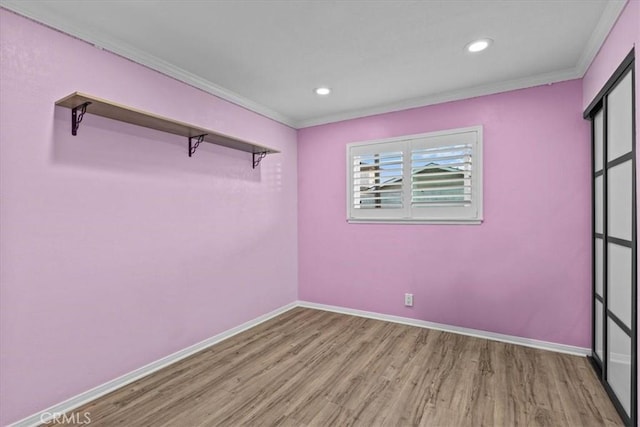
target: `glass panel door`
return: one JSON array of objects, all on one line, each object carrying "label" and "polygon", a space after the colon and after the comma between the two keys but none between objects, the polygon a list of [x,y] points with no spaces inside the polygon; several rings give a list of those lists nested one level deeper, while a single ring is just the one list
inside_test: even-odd
[{"label": "glass panel door", "polygon": [[589,113],[589,117],[592,121],[593,175],[593,338],[592,359],[611,398],[626,424],[637,425],[637,339],[636,328],[637,318],[636,307],[637,303],[636,194],[636,176],[634,106],[633,55],[615,74],[601,97]]}]

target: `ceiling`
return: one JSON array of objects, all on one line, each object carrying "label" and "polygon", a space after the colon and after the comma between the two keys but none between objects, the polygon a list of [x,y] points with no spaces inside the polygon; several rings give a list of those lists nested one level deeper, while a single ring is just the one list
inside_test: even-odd
[{"label": "ceiling", "polygon": [[[265,0],[244,1],[144,0],[136,1],[0,0],[2,6],[119,54],[293,127],[298,128],[350,118],[566,80],[582,76],[625,4],[624,0],[579,0],[337,1],[309,0],[287,1]],[[495,42],[487,51],[473,54],[464,51],[465,45],[476,38],[491,38]],[[334,92],[325,98],[314,95],[313,89],[322,85],[330,86]]]}]

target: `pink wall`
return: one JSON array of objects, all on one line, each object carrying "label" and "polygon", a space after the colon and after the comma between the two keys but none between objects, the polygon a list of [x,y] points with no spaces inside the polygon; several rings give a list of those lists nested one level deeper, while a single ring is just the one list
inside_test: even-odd
[{"label": "pink wall", "polygon": [[[592,62],[583,78],[583,107],[586,108],[602,88],[622,61],[633,48],[640,43],[640,0],[632,0],[628,2],[598,53]],[[637,72],[640,61],[636,60],[636,72]],[[640,85],[636,85],[636,90],[639,90]],[[636,58],[638,54],[636,51]]]},{"label": "pink wall", "polygon": [[[1,352],[0,425],[31,414],[297,299],[297,207],[296,131],[124,59],[0,9],[0,102],[1,265]],[[249,154],[203,143],[193,158],[187,158],[186,139],[87,115],[76,137],[70,135],[70,110],[53,106],[56,100],[77,90],[256,141],[283,151],[266,158],[260,168],[252,171]]]},{"label": "pink wall", "polygon": [[[590,174],[589,125],[582,118],[582,92],[580,79],[562,83],[307,128],[299,132],[298,162],[299,178],[299,298],[304,300],[584,347],[590,346]],[[346,224],[345,145],[350,142],[384,138],[467,126],[484,125],[484,223],[480,225],[420,225]],[[403,295],[406,291],[415,294],[414,308],[403,307]]]},{"label": "pink wall", "polygon": [[[583,107],[588,106],[596,96],[629,52],[635,47],[635,76],[636,128],[636,147],[640,142],[640,80],[640,53],[637,48],[640,44],[640,0],[630,0],[619,17],[614,27],[610,32],[605,42],[592,62],[587,72],[583,78]],[[636,177],[637,188],[640,188],[640,168]],[[636,163],[640,162],[639,151],[636,151]],[[640,307],[640,293],[637,293],[638,301],[637,303]],[[640,199],[637,199],[639,203],[637,209],[640,213]],[[638,372],[638,383],[640,383],[640,372]]]}]

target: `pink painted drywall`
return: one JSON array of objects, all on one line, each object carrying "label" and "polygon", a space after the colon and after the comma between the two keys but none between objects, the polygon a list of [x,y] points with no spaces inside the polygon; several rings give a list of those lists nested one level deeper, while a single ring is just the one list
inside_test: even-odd
[{"label": "pink painted drywall", "polygon": [[[588,69],[583,78],[583,108],[586,108],[602,88],[616,69],[631,50],[640,43],[640,0],[631,0],[626,5]],[[635,60],[637,68],[640,61]],[[639,85],[636,85],[636,90],[638,90]],[[638,54],[636,51],[636,58]]]},{"label": "pink painted drywall", "polygon": [[[583,107],[587,107],[593,100],[630,51],[635,48],[635,75],[636,129],[636,145],[640,143],[640,87],[640,61],[638,47],[640,43],[640,0],[629,0],[596,56],[590,65],[583,79]],[[640,169],[636,176],[637,188],[640,188]],[[640,199],[637,199],[639,203],[637,209],[640,213]],[[638,295],[638,306],[640,306],[640,292]],[[637,151],[636,163],[640,162]],[[640,383],[640,372],[638,372],[638,383]],[[640,339],[640,332],[637,337]]]},{"label": "pink painted drywall", "polygon": [[[299,246],[299,298],[304,300],[583,347],[590,346],[590,173],[589,124],[582,119],[582,82],[576,79],[568,82],[351,120],[299,130],[298,154]],[[484,125],[484,223],[480,225],[424,225],[348,224],[346,220],[345,147],[347,143],[463,127]],[[403,307],[403,296],[406,291],[415,295],[414,308]]]},{"label": "pink painted drywall", "polygon": [[[134,63],[4,10],[0,10],[0,69],[1,309],[0,424],[5,425],[291,302],[297,295],[297,207],[296,131]],[[53,106],[56,100],[76,90],[269,145],[283,152],[266,158],[258,169],[252,170],[250,154],[202,143],[193,158],[187,157],[186,139],[89,115],[85,116],[77,137],[70,136],[70,110]]]}]

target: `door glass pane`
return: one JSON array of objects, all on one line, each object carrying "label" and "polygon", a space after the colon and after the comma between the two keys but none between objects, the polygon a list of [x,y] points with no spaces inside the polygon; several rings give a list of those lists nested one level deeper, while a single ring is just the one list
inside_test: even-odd
[{"label": "door glass pane", "polygon": [[612,243],[608,243],[608,267],[607,271],[608,277],[608,300],[607,302],[609,310],[617,317],[624,322],[627,327],[631,327],[631,318],[632,296],[631,292],[632,286],[632,249]]},{"label": "door glass pane", "polygon": [[601,110],[595,115],[593,124],[594,128],[594,172],[596,172],[603,169],[602,158],[603,160],[603,111]]},{"label": "door glass pane", "polygon": [[595,268],[594,272],[595,276],[595,290],[597,295],[603,296],[603,240],[599,238],[596,238],[594,243],[595,245]]},{"label": "door glass pane", "polygon": [[607,381],[615,393],[628,415],[630,413],[631,383],[631,338],[622,330],[609,318],[607,322],[608,332],[608,360]]},{"label": "door glass pane", "polygon": [[608,235],[630,241],[632,236],[632,184],[633,180],[632,173],[632,161],[629,160],[608,170]]},{"label": "door glass pane", "polygon": [[602,304],[599,300],[595,300],[595,352],[601,361],[603,360],[603,332],[602,328],[603,324],[603,309]]},{"label": "door glass pane", "polygon": [[595,192],[595,229],[596,233],[603,233],[603,177],[599,176],[594,180]]},{"label": "door glass pane", "polygon": [[633,118],[632,113],[632,95],[631,72],[628,72],[624,78],[619,82],[609,95],[607,99],[607,131],[608,137],[607,144],[607,156],[609,162],[631,151],[632,149],[632,122]]}]

